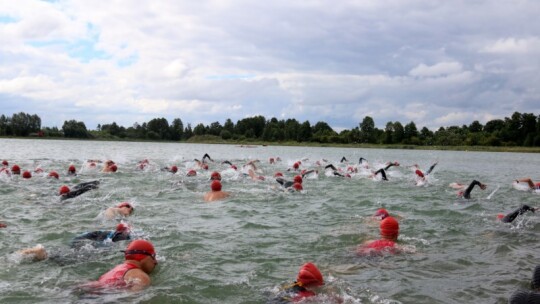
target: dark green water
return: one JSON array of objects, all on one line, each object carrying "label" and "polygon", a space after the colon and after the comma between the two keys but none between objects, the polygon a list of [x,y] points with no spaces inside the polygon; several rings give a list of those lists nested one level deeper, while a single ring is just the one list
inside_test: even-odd
[{"label": "dark green water", "polygon": [[[539,180],[540,154],[392,150],[288,147],[266,147],[246,148],[224,145],[14,140],[1,139],[0,157],[31,171],[40,165],[45,171],[56,170],[61,174],[60,180],[50,180],[36,173],[31,180],[1,176],[0,181],[0,220],[9,226],[0,230],[0,257],[3,266],[0,272],[0,303],[101,303],[105,302],[164,303],[263,303],[276,294],[282,284],[293,281],[301,264],[310,260],[319,267],[327,284],[318,291],[317,302],[334,303],[333,298],[339,297],[346,303],[505,303],[512,292],[519,288],[527,288],[533,268],[538,264],[540,221],[535,214],[526,214],[510,225],[496,221],[496,214],[510,212],[523,203],[538,207],[539,195],[511,188],[511,181],[524,176]],[[122,261],[125,242],[114,243],[111,247],[74,250],[69,247],[71,238],[85,231],[113,229],[117,222],[103,220],[98,214],[122,201],[131,201],[136,212],[126,220],[133,228],[137,236],[151,240],[157,249],[159,265],[152,274],[152,286],[141,293],[123,293],[95,296],[81,296],[73,290],[77,284],[93,280]],[[337,166],[344,155],[352,166],[363,156],[374,168],[387,161],[399,161],[402,166],[388,170],[389,182],[376,182],[359,173],[348,179],[326,176],[322,171],[318,178],[304,180],[304,193],[286,193],[275,189],[277,184],[272,177],[275,171],[281,171],[292,180],[293,173],[285,172],[296,160],[305,159],[302,168],[316,168],[315,161],[325,159]],[[369,218],[381,206],[401,217],[399,242],[407,251],[401,254],[367,258],[355,255],[355,248],[364,241],[378,237],[378,226]],[[59,202],[56,193],[61,184],[71,185],[94,179],[101,180],[101,187],[66,202]],[[222,172],[224,190],[234,193],[231,198],[221,202],[204,203],[202,197],[209,188],[209,176],[212,169]],[[259,173],[267,177],[265,182],[257,182],[243,177],[219,163],[228,159],[239,167],[250,159],[260,159]],[[474,189],[471,200],[459,200],[448,184],[452,182],[470,183],[474,178],[488,184],[487,190]],[[44,245],[52,257],[42,262],[21,261],[14,251],[36,245]],[[87,159],[114,160],[120,167],[116,174],[106,174],[83,168]],[[425,187],[414,186],[414,173],[406,165],[419,164],[425,171],[435,161],[439,162]],[[184,174],[205,152],[215,160],[208,171],[201,171],[192,179]],[[146,158],[150,160],[152,167],[144,172],[136,169],[137,162]],[[72,162],[81,173],[76,177],[66,177],[65,172]],[[176,175],[159,171],[160,167],[176,165],[181,169]],[[283,161],[271,166],[267,159],[279,156]]]}]

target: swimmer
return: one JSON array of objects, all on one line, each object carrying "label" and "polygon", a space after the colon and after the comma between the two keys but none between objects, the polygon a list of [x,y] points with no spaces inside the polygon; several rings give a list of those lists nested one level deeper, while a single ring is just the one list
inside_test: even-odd
[{"label": "swimmer", "polygon": [[308,298],[316,296],[316,293],[311,289],[324,285],[323,276],[317,267],[313,263],[309,262],[301,266],[295,282],[282,288],[283,290],[273,299],[268,302],[273,304],[282,303],[293,303],[302,301]]},{"label": "swimmer", "polygon": [[87,243],[87,241],[91,241],[93,245],[101,246],[107,244],[107,242],[116,242],[131,239],[131,229],[126,224],[121,223],[117,225],[116,230],[112,231],[94,231],[85,233],[78,236],[73,239],[71,243],[71,247],[78,248]]},{"label": "swimmer", "polygon": [[[470,199],[470,194],[474,187],[478,185],[482,190],[486,189],[487,185],[481,183],[476,180],[473,180],[466,189],[464,184],[456,183],[451,183],[450,186],[451,187],[455,189],[461,191],[458,191],[457,195],[466,199]],[[464,191],[462,190],[465,189]]]},{"label": "swimmer", "polygon": [[303,179],[307,177],[308,178],[318,178],[318,170],[310,169],[312,170],[302,170],[301,172],[301,176]]},{"label": "swimmer", "polygon": [[221,191],[222,187],[221,181],[217,180],[213,180],[210,186],[211,187],[211,191],[206,193],[204,196],[204,200],[207,202],[210,202],[224,199],[230,196],[230,193],[228,192]]},{"label": "swimmer", "polygon": [[286,180],[281,176],[276,177],[276,181],[285,189],[293,187],[294,184],[297,183],[302,184],[303,180],[302,176],[298,175],[296,175],[293,179],[293,181],[290,181]]},{"label": "swimmer", "polygon": [[330,164],[324,167],[325,171],[327,169],[331,169],[334,176],[345,177],[350,177],[350,175],[345,175],[339,172],[339,170],[332,164]]},{"label": "swimmer", "polygon": [[178,167],[174,165],[170,167],[165,167],[160,170],[162,171],[166,171],[174,174],[177,173],[178,169]]},{"label": "swimmer", "polygon": [[381,176],[381,180],[386,181],[388,181],[385,171],[382,167],[380,170],[379,168],[379,170],[375,172],[370,175],[370,178],[375,179],[376,179],[377,176],[380,172]]},{"label": "swimmer", "polygon": [[344,155],[340,161],[340,163],[347,162],[348,162],[348,161]]},{"label": "swimmer", "polygon": [[382,251],[390,253],[398,253],[400,249],[396,242],[399,235],[399,225],[396,219],[390,216],[386,216],[380,223],[379,229],[381,238],[377,240],[368,241],[361,245],[357,249],[357,254],[361,255],[365,255],[380,254]]},{"label": "swimmer", "polygon": [[533,182],[531,178],[521,178],[523,179],[519,179],[515,180],[515,182],[520,183],[525,183],[528,185],[530,190],[536,190],[540,189],[540,182]]},{"label": "swimmer", "polygon": [[396,161],[392,162],[388,162],[385,164],[386,166],[384,169],[384,171],[387,171],[390,167],[395,166],[400,166],[400,164]]},{"label": "swimmer", "polygon": [[509,223],[513,222],[518,216],[530,211],[534,213],[538,208],[534,208],[527,205],[523,205],[507,215],[499,214],[498,217],[502,222]]},{"label": "swimmer", "polygon": [[30,179],[32,176],[30,172],[30,171],[25,170],[22,174],[22,177],[25,179]]},{"label": "swimmer", "polygon": [[191,177],[196,176],[197,174],[197,172],[195,170],[191,169],[187,172],[186,176]]},{"label": "swimmer", "polygon": [[70,176],[75,176],[77,175],[75,166],[74,165],[70,165],[68,168],[67,175]]},{"label": "swimmer", "polygon": [[210,180],[216,180],[221,181],[222,177],[221,179],[221,174],[219,172],[215,171],[211,173]]},{"label": "swimmer", "polygon": [[105,163],[103,168],[101,172],[108,173],[113,173],[117,171],[117,165],[111,160],[107,160]]},{"label": "swimmer", "polygon": [[7,160],[3,160],[2,162],[2,166],[4,167],[8,167],[9,165],[8,161]]},{"label": "swimmer", "polygon": [[55,171],[51,171],[47,176],[47,177],[52,178],[59,179],[59,174]]},{"label": "swimmer", "polygon": [[132,205],[130,203],[126,202],[122,202],[115,207],[111,207],[107,208],[103,214],[103,215],[106,219],[110,220],[121,217],[125,217],[129,216],[133,213],[134,209]]},{"label": "swimmer", "polygon": [[14,175],[20,175],[21,171],[20,167],[19,166],[15,164],[16,165],[13,165],[11,169],[11,173]]},{"label": "swimmer", "polygon": [[540,266],[536,266],[533,272],[531,283],[530,285],[532,290],[531,291],[519,290],[513,293],[509,299],[508,304],[521,304],[540,303]]},{"label": "swimmer", "polygon": [[124,257],[125,261],[108,272],[99,277],[97,281],[92,282],[82,285],[81,288],[91,291],[97,288],[110,288],[127,289],[133,291],[139,291],[151,285],[151,280],[149,275],[154,269],[158,263],[156,259],[156,253],[153,245],[149,241],[143,240],[135,240],[129,244],[124,252]]},{"label": "swimmer", "polygon": [[7,225],[5,223],[1,223],[0,221],[0,228],[7,228]]},{"label": "swimmer", "polygon": [[149,164],[149,163],[148,159],[143,159],[145,160],[139,161],[139,163],[137,165],[137,169],[142,170],[144,170]]},{"label": "swimmer", "polygon": [[88,191],[98,188],[100,183],[98,180],[94,180],[96,181],[92,181],[78,184],[72,188],[74,189],[70,191],[69,187],[65,186],[65,185],[61,187],[60,186],[59,193],[61,200],[64,200],[76,197]]}]

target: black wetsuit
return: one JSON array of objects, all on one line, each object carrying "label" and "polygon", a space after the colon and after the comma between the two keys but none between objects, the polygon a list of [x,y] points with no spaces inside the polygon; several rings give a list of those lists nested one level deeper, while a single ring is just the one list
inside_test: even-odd
[{"label": "black wetsuit", "polygon": [[540,303],[540,292],[536,291],[529,291],[519,290],[515,292],[511,295],[511,296],[508,303],[511,304],[523,304]]},{"label": "black wetsuit", "polygon": [[343,156],[341,160],[340,159],[340,163],[347,162],[348,160]]},{"label": "black wetsuit", "polygon": [[395,166],[395,163],[391,163],[384,168],[385,171],[389,169],[390,167]]},{"label": "black wetsuit", "polygon": [[205,154],[202,159],[202,163],[205,163],[205,159],[207,158],[211,161],[213,161],[210,156],[206,153]]},{"label": "black wetsuit", "polygon": [[301,174],[302,178],[303,178],[307,175],[311,173],[315,172],[315,170],[310,170],[308,171],[307,171]]},{"label": "black wetsuit", "polygon": [[231,166],[233,165],[231,162],[226,160],[227,161],[223,161],[222,164],[227,164]]},{"label": "black wetsuit", "polygon": [[98,188],[100,183],[97,179],[96,181],[87,182],[78,184],[72,188],[74,189],[65,194],[61,195],[61,200],[64,200],[76,197],[90,190]]},{"label": "black wetsuit", "polygon": [[381,168],[380,170],[379,168],[379,170],[375,172],[375,176],[379,173],[381,173],[382,179],[382,180],[387,181],[388,181],[388,180],[386,176],[385,170]]},{"label": "black wetsuit", "polygon": [[425,175],[429,175],[430,174],[437,164],[436,162],[435,164],[433,164],[425,174]]},{"label": "black wetsuit", "polygon": [[463,194],[463,197],[466,199],[470,199],[470,194],[474,187],[474,186],[478,185],[479,186],[482,184],[476,180],[473,180],[469,186],[466,189]]},{"label": "black wetsuit", "polygon": [[528,211],[535,212],[535,209],[527,205],[522,205],[522,206],[510,213],[505,216],[501,219],[501,221],[506,223],[510,223],[516,219],[517,217],[518,216],[527,212]]},{"label": "black wetsuit", "polygon": [[285,188],[289,188],[293,186],[294,182],[285,180],[285,179],[281,177],[277,177],[276,180],[279,184],[280,184]]},{"label": "black wetsuit", "polygon": [[125,240],[130,240],[131,238],[130,234],[117,231],[94,231],[92,232],[85,233],[74,238],[71,243],[71,247],[78,247],[83,244],[87,241],[92,241],[96,244],[102,244],[105,240],[109,239],[114,242]]},{"label": "black wetsuit", "polygon": [[337,169],[332,164],[328,164],[330,165],[325,166],[325,169],[328,169],[329,168],[333,170],[333,174],[336,176],[345,177],[343,174],[339,173]]}]

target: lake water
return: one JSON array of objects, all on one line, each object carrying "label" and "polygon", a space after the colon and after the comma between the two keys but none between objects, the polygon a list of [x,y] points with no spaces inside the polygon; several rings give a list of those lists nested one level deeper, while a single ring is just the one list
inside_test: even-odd
[{"label": "lake water", "polygon": [[[345,303],[505,303],[511,293],[520,288],[528,288],[533,268],[538,264],[540,220],[533,212],[520,217],[510,225],[496,220],[497,213],[508,213],[523,204],[538,206],[540,195],[514,189],[510,184],[515,178],[528,177],[539,180],[540,154],[501,153],[262,146],[250,148],[228,145],[0,139],[0,157],[31,171],[37,167],[60,172],[60,180],[52,180],[36,173],[29,181],[18,177],[0,177],[0,221],[9,226],[0,230],[0,303],[94,303],[113,302],[152,303],[264,303],[278,292],[280,286],[295,279],[300,265],[308,261],[315,262],[327,282],[319,291],[315,302],[332,303],[337,296]],[[77,284],[94,280],[123,260],[124,241],[100,248],[70,249],[71,238],[85,231],[114,229],[118,221],[106,221],[99,216],[100,212],[123,201],[133,202],[135,213],[125,221],[133,227],[135,236],[152,240],[158,254],[159,265],[151,275],[153,285],[142,292],[87,296],[74,291]],[[376,169],[387,161],[399,161],[401,166],[388,169],[388,182],[375,181],[360,173],[349,179],[325,175],[321,167],[318,179],[305,179],[303,193],[281,192],[272,176],[278,170],[291,180],[295,173],[285,171],[296,161],[304,159],[301,168],[316,168],[315,161],[324,159],[338,167],[344,155],[352,166],[363,156]],[[354,249],[363,242],[378,237],[378,224],[369,219],[381,206],[400,217],[399,244],[407,249],[403,254],[372,257],[357,256]],[[223,178],[223,190],[233,192],[232,197],[222,202],[204,203],[203,196],[209,189],[209,177],[212,170],[221,171]],[[74,199],[61,202],[56,194],[61,185],[71,185],[96,179],[101,180],[101,186]],[[220,162],[229,160],[240,168],[247,160],[260,159],[259,172],[267,180],[258,182],[244,177]],[[22,261],[14,251],[37,244],[45,246],[52,258],[39,262]],[[486,190],[474,189],[470,200],[460,200],[448,185],[453,182],[470,183],[474,178],[488,185]],[[114,160],[120,169],[114,175],[85,169],[87,159]],[[437,160],[437,165],[425,187],[415,187],[413,171],[405,166],[416,164],[425,170]],[[196,177],[186,177],[185,172],[194,166],[193,158],[201,159],[205,152],[213,158],[209,171],[199,170]],[[143,159],[150,159],[151,169],[143,171],[137,170],[135,165]],[[65,173],[71,163],[80,171],[77,177],[68,177]],[[158,169],[176,164],[181,170],[175,175]],[[269,157],[280,157],[282,162],[272,165],[268,162]]]}]

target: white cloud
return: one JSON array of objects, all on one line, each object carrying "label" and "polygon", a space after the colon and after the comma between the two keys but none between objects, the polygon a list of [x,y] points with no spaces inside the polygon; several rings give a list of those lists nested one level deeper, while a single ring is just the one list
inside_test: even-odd
[{"label": "white cloud", "polygon": [[510,38],[500,39],[489,45],[485,47],[482,51],[487,53],[504,54],[515,54],[536,53],[540,53],[540,39],[537,37],[531,37],[522,39]]},{"label": "white cloud", "polygon": [[463,65],[458,62],[441,62],[430,66],[424,65],[426,64],[421,64],[414,68],[409,72],[409,75],[417,77],[434,77],[454,74],[461,73],[463,69]]}]

